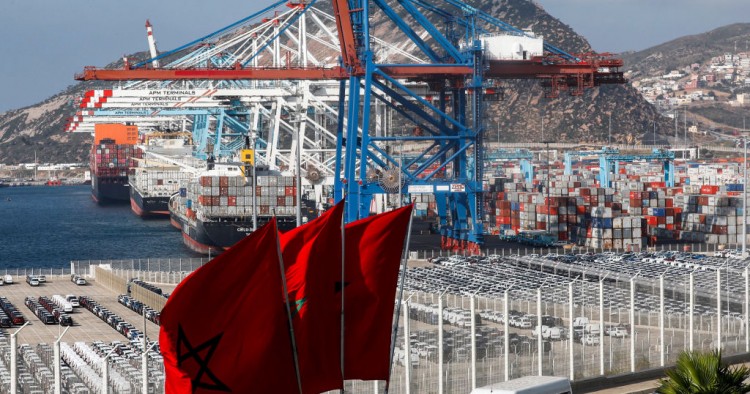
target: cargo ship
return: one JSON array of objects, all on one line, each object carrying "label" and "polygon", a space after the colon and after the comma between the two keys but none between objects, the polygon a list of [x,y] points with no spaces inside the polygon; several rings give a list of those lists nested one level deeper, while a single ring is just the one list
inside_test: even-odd
[{"label": "cargo ship", "polygon": [[143,154],[134,147],[138,139],[138,130],[137,126],[118,124],[96,124],[95,129],[95,139],[92,148],[90,165],[92,176],[92,197],[98,204],[127,203],[130,198],[128,176],[133,164],[132,159]]},{"label": "cargo ship", "polygon": [[[194,173],[187,170],[173,163],[181,157],[184,158],[190,155],[190,147],[186,148],[181,139],[160,141],[159,148],[152,146],[146,146],[147,151],[143,154],[143,159],[136,159],[137,165],[131,171],[129,178],[129,188],[131,209],[137,215],[143,218],[166,218],[170,217],[169,204],[170,197],[186,186],[189,180],[194,177]],[[174,156],[174,160],[168,161],[152,156],[156,154],[162,157]]]},{"label": "cargo ship", "polygon": [[[260,171],[256,172],[255,207],[253,203],[252,177],[246,177],[241,167],[236,165],[223,165],[217,163],[214,168],[202,173],[172,198],[170,206],[171,222],[173,226],[180,227],[185,245],[195,252],[203,254],[218,254],[230,247],[253,231],[253,215],[254,207],[257,226],[262,226],[276,216],[279,230],[285,231],[296,227],[296,178],[269,171]],[[318,216],[314,200],[301,199],[302,223],[306,222]]]}]

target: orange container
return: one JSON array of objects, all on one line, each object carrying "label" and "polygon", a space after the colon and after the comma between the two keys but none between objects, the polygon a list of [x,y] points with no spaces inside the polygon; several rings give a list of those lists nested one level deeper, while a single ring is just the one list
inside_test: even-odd
[{"label": "orange container", "polygon": [[98,144],[105,139],[110,139],[114,140],[116,144],[125,145],[133,145],[138,143],[138,127],[133,125],[127,125],[114,123],[110,124],[101,123],[103,124],[96,124],[94,133],[95,137],[94,143]]}]

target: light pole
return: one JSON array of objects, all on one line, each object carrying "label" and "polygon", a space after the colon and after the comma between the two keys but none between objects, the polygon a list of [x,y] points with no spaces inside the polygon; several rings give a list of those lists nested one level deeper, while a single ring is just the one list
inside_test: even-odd
[{"label": "light pole", "polygon": [[296,196],[297,200],[296,209],[296,221],[297,227],[301,226],[302,222],[301,215],[301,192],[302,188],[300,166],[301,168],[300,160],[301,162],[301,151],[303,144],[302,140],[304,137],[302,127],[302,115],[300,112],[300,124],[298,129],[298,133],[296,155]]},{"label": "light pole", "polygon": [[610,111],[609,116],[608,134],[608,145],[611,145],[611,132],[612,120],[612,116],[611,118],[612,113]]},{"label": "light pole", "polygon": [[54,365],[54,382],[55,386],[54,390],[55,394],[61,394],[61,370],[60,347],[60,341],[67,332],[71,326],[67,326],[62,333],[54,343],[53,353],[55,358]]},{"label": "light pole", "polygon": [[148,377],[148,353],[158,342],[153,342],[150,346],[144,347],[144,351],[142,357],[142,393],[148,393],[148,384],[149,386]]},{"label": "light pole", "polygon": [[742,237],[742,257],[745,258],[748,256],[747,253],[747,181],[748,183],[747,174],[747,146],[749,141],[747,137],[743,136],[736,141],[736,145],[742,144],[744,153],[743,166],[743,218],[742,222],[743,226]]},{"label": "light pole", "polygon": [[10,359],[11,369],[11,394],[18,394],[18,389],[17,385],[18,383],[18,378],[17,374],[18,370],[17,361],[17,334],[29,324],[28,320],[24,325],[19,328],[15,333],[11,334],[10,341],[10,347],[11,355]]},{"label": "light pole", "polygon": [[114,348],[102,358],[102,394],[109,394],[109,369],[108,358],[115,352],[116,348]]}]

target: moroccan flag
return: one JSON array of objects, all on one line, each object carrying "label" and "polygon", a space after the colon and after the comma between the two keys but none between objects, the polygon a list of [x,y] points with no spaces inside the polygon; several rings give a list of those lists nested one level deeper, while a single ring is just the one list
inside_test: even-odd
[{"label": "moroccan flag", "polygon": [[298,389],[287,314],[284,301],[282,276],[278,251],[277,223],[273,220],[194,272],[177,286],[163,309],[161,317],[160,345],[164,360],[167,393],[214,393],[221,392],[244,393],[298,393]]},{"label": "moroccan flag", "polygon": [[341,373],[341,339],[340,334],[341,318],[340,311],[335,305],[340,304],[342,263],[341,232],[343,208],[343,201],[313,221],[282,234],[280,240],[286,278],[300,370],[303,393],[318,393],[343,388],[343,381]]},{"label": "moroccan flag", "polygon": [[398,276],[402,253],[413,206],[409,206],[350,223],[345,228],[345,268],[344,307],[345,325],[344,329],[345,347],[344,375],[346,379],[377,380],[387,380],[389,376],[391,333]]}]

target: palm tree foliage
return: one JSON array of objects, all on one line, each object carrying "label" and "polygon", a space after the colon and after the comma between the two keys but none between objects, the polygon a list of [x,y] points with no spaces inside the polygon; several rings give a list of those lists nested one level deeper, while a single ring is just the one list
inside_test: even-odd
[{"label": "palm tree foliage", "polygon": [[721,352],[716,350],[710,353],[696,352],[684,352],[679,355],[675,368],[666,370],[667,378],[659,380],[660,386],[655,393],[666,394],[737,394],[750,392],[750,384],[743,383],[750,377],[750,368],[743,366],[731,367],[721,362]]}]

